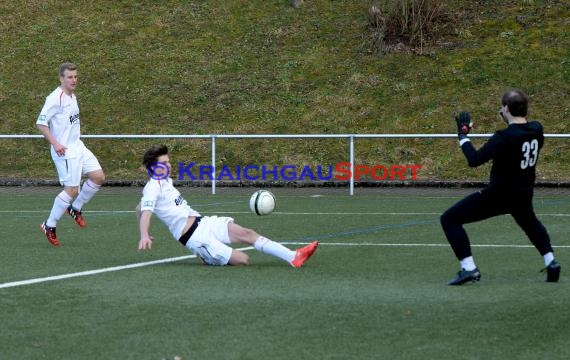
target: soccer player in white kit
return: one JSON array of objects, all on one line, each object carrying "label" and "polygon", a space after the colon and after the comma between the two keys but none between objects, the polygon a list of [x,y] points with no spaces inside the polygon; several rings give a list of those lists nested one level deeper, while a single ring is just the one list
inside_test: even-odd
[{"label": "soccer player in white kit", "polygon": [[151,249],[153,238],[149,233],[151,216],[154,212],[168,227],[174,238],[209,265],[249,265],[249,256],[243,252],[228,246],[234,243],[243,243],[254,246],[257,251],[280,258],[294,267],[300,267],[313,255],[317,248],[319,241],[314,241],[307,245],[296,250],[292,250],[257,233],[253,230],[245,228],[235,223],[232,217],[202,216],[189,206],[180,193],[173,185],[172,180],[169,176],[171,169],[167,146],[161,145],[150,147],[143,156],[143,164],[148,171],[150,178],[144,188],[141,201],[136,209],[140,232],[139,250]]},{"label": "soccer player in white kit", "polygon": [[[63,189],[56,197],[49,216],[40,226],[48,241],[55,246],[59,246],[60,242],[56,234],[57,221],[62,217],[64,213],[68,213],[80,227],[85,227],[86,223],[81,212],[82,208],[99,190],[105,181],[105,175],[96,157],[84,144],[80,139],[80,113],[75,91],[78,78],[76,65],[72,63],[62,63],[59,68],[59,75],[60,85],[47,97],[36,123],[39,130],[51,145],[50,151]],[[84,183],[80,192],[79,190],[82,175],[89,177]]]}]

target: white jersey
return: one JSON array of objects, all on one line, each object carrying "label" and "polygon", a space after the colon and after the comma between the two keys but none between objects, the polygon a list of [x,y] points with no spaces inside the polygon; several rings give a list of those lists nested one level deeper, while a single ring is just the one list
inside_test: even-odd
[{"label": "white jersey", "polygon": [[173,185],[171,177],[164,180],[150,179],[145,186],[143,190],[143,195],[141,201],[141,211],[150,210],[167,226],[176,240],[179,240],[190,216],[200,216],[200,214],[189,206],[181,194]]},{"label": "white jersey", "polygon": [[[61,87],[57,87],[51,94],[47,96],[45,103],[35,124],[48,126],[51,133],[59,143],[63,145],[67,148],[64,158],[73,158],[83,151],[84,145],[80,138],[80,113],[77,99],[75,94],[69,95],[65,94]],[[58,158],[52,145],[51,150],[52,158]]]}]

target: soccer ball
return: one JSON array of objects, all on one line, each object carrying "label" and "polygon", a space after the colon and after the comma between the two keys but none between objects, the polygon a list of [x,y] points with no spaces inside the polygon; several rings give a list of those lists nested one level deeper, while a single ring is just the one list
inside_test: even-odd
[{"label": "soccer ball", "polygon": [[275,197],[270,191],[266,190],[259,190],[252,194],[249,202],[250,210],[258,215],[262,216],[263,215],[267,215],[271,214],[274,210],[276,204]]}]

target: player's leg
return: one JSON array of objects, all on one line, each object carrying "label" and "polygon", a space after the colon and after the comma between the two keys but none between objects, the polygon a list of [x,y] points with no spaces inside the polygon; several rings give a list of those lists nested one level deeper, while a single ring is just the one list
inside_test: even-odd
[{"label": "player's leg", "polygon": [[250,260],[249,256],[245,253],[241,251],[232,248],[232,252],[230,258],[228,262],[228,265],[248,265],[250,264]]},{"label": "player's leg", "polygon": [[318,246],[318,242],[313,242],[310,244],[293,251],[282,245],[259,234],[251,229],[245,228],[233,222],[228,224],[228,232],[229,240],[233,243],[244,243],[255,246],[253,247],[262,253],[274,256],[283,260],[295,267],[300,267],[312,256]]},{"label": "player's leg", "polygon": [[215,216],[210,217],[201,217],[197,226],[186,243],[184,245],[200,258],[205,264],[214,266],[233,265],[249,265],[249,260],[248,255],[232,248],[228,245],[230,242],[228,236],[228,223],[234,220],[228,217],[219,218]]},{"label": "player's leg", "polygon": [[66,211],[73,199],[77,194],[79,190],[79,186],[64,186],[63,190],[57,195],[55,199],[49,216],[46,221],[46,225],[50,227],[56,227],[57,223],[62,216]]},{"label": "player's leg", "polygon": [[277,257],[291,264],[295,257],[295,251],[291,250],[284,246],[265,237],[260,235],[256,232],[254,230],[243,227],[231,221],[228,225],[228,236],[231,243],[242,243],[254,246],[255,249],[263,253]]},{"label": "player's leg", "polygon": [[513,207],[511,213],[517,223],[525,233],[531,242],[543,257],[546,268],[548,282],[557,282],[560,274],[560,264],[555,260],[550,238],[549,234],[543,224],[537,218],[532,205],[532,193],[519,196],[513,202]]},{"label": "player's leg", "polygon": [[62,158],[54,160],[60,183],[65,187],[55,198],[48,219],[40,225],[42,230],[46,236],[48,241],[54,246],[58,246],[60,242],[56,235],[56,229],[57,223],[66,211],[73,199],[77,194],[79,190],[79,184],[81,176],[81,170],[76,159],[67,159]]},{"label": "player's leg", "polygon": [[460,285],[469,281],[476,281],[480,279],[480,274],[473,258],[469,239],[463,225],[466,224],[486,219],[506,212],[497,199],[497,194],[489,188],[472,194],[461,200],[443,213],[440,219],[443,230],[450,245],[460,263],[461,270],[458,274],[457,278],[449,282],[450,285]]},{"label": "player's leg", "polygon": [[315,242],[294,251],[280,244],[266,238],[251,230],[234,223],[232,218],[228,217],[206,216],[201,219],[200,223],[186,245],[206,263],[212,265],[249,265],[249,256],[241,251],[232,248],[227,245],[234,243],[241,243],[251,245],[259,251],[280,258],[295,267],[300,267],[314,252],[319,243]]},{"label": "player's leg", "polygon": [[249,265],[249,259],[248,255],[233,248],[213,238],[208,238],[203,241],[197,240],[189,240],[187,245],[205,264],[214,266],[235,265]]},{"label": "player's leg", "polygon": [[[542,256],[553,253],[549,235],[546,229],[536,216],[532,208],[526,207],[528,208],[522,208],[514,209],[512,213],[513,217],[517,223],[525,233],[531,242],[536,248]],[[553,260],[553,257],[547,260]]]},{"label": "player's leg", "polygon": [[81,161],[82,173],[89,178],[84,183],[79,194],[68,208],[67,211],[68,213],[80,227],[86,227],[86,222],[82,215],[82,209],[85,204],[88,203],[99,190],[105,181],[105,175],[96,157],[92,153],[86,147],[81,157]]},{"label": "player's leg", "polygon": [[500,214],[505,213],[493,198],[493,194],[485,189],[469,195],[455,204],[441,215],[440,221],[444,232],[454,252],[458,259],[462,259],[472,255],[468,236],[463,226],[465,224],[480,221]]}]

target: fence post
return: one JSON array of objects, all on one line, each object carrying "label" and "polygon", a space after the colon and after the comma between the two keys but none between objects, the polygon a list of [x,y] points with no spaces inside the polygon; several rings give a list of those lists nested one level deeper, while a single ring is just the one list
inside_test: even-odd
[{"label": "fence post", "polygon": [[216,194],[216,181],[215,174],[216,154],[216,135],[212,133],[211,138],[211,152],[212,156],[211,160],[212,170],[212,181],[211,186],[212,190],[212,194]]},{"label": "fence post", "polygon": [[354,192],[354,135],[350,135],[349,138],[350,146],[349,155],[349,159],[351,175],[349,182],[349,195],[353,196]]}]

